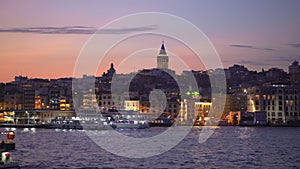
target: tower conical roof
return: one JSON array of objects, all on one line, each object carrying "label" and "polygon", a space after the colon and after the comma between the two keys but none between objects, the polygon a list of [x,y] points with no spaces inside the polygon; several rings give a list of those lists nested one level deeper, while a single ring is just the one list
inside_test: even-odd
[{"label": "tower conical roof", "polygon": [[162,44],[159,54],[160,55],[167,55],[164,45],[164,41],[163,40]]}]

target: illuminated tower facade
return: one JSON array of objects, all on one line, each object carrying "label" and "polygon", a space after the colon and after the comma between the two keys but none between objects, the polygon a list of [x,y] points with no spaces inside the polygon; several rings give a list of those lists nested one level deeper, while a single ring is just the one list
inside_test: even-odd
[{"label": "illuminated tower facade", "polygon": [[158,56],[157,57],[157,68],[162,69],[168,69],[169,63],[169,58],[167,54],[165,49],[164,42],[162,42],[162,45]]}]

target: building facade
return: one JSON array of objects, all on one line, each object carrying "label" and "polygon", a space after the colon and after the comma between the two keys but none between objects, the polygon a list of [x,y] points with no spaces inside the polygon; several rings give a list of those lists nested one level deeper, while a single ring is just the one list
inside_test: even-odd
[{"label": "building facade", "polygon": [[299,103],[300,91],[299,86],[283,84],[269,84],[259,87],[252,87],[247,90],[248,94],[247,99],[247,111],[254,112],[260,111],[261,112],[266,112],[267,118],[268,123],[273,124],[286,124],[291,121],[295,121],[300,120],[300,112],[299,108],[300,102]]}]

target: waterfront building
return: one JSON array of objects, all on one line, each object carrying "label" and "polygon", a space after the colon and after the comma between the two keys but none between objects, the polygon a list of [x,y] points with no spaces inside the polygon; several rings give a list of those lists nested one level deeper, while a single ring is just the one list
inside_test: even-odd
[{"label": "waterfront building", "polygon": [[14,123],[15,112],[13,111],[7,110],[5,111],[0,111],[0,122],[9,123]]},{"label": "waterfront building", "polygon": [[256,111],[254,114],[254,124],[257,125],[267,125],[267,113],[264,111]]},{"label": "waterfront building", "polygon": [[221,118],[223,119],[227,118],[225,117],[228,116],[230,111],[232,111],[232,108],[235,103],[232,103],[233,98],[232,95],[233,94],[226,94],[226,98],[224,107],[223,111],[222,116]]},{"label": "waterfront building", "polygon": [[66,110],[70,110],[71,109],[70,104],[70,103],[69,99],[65,97],[61,97],[60,100],[60,110],[65,111]]},{"label": "waterfront building", "polygon": [[42,88],[38,88],[36,89],[35,104],[35,109],[48,109],[50,108],[49,104],[49,100],[48,87],[40,87]]},{"label": "waterfront building", "polygon": [[36,96],[35,99],[35,109],[42,109],[42,105],[41,96]]},{"label": "waterfront building", "polygon": [[230,111],[228,116],[227,117],[227,124],[232,125],[239,125],[241,120],[241,112],[239,111]]},{"label": "waterfront building", "polygon": [[179,112],[179,103],[178,99],[174,98],[172,99],[167,100],[167,104],[165,109],[165,113],[166,112],[171,115],[172,118],[174,118],[178,116]]},{"label": "waterfront building", "polygon": [[212,102],[205,100],[201,99],[189,98],[185,98],[187,99],[183,99],[180,103],[179,110],[179,117],[178,117],[181,124],[203,124],[207,121],[211,120],[213,119],[210,119],[209,113],[212,107]]},{"label": "waterfront building", "polygon": [[247,107],[247,95],[246,88],[240,88],[238,89],[230,95],[231,101],[230,99],[231,104],[230,102],[231,108],[230,106],[231,111],[246,111]]},{"label": "waterfront building", "polygon": [[96,96],[93,92],[89,92],[84,94],[83,95],[83,108],[87,109],[91,108],[96,107],[98,106]]},{"label": "waterfront building", "polygon": [[180,102],[179,117],[178,117],[181,124],[186,123],[188,120],[188,109],[189,109],[188,107],[189,105],[186,99],[185,99]]},{"label": "waterfront building", "polygon": [[112,96],[110,92],[107,92],[99,94],[98,99],[98,103],[99,107],[102,107],[108,109],[115,106],[114,105],[114,104]]},{"label": "waterfront building", "polygon": [[38,120],[37,114],[36,114],[35,110],[1,110],[0,113],[0,122],[10,123],[21,124],[35,124]]},{"label": "waterfront building", "polygon": [[266,84],[260,87],[252,87],[247,89],[247,111],[254,112],[267,112],[267,121],[272,124],[285,124],[291,121],[295,121],[300,120],[300,112],[299,108],[300,102],[299,103],[300,97],[300,90],[299,86],[284,84]]},{"label": "waterfront building", "polygon": [[55,110],[59,110],[60,106],[60,88],[57,86],[53,86],[55,87],[51,87],[49,90],[49,103],[50,109]]},{"label": "waterfront building", "polygon": [[29,110],[33,110],[35,107],[35,90],[31,84],[24,84],[23,87],[24,101],[23,106],[24,104],[23,109]]},{"label": "waterfront building", "polygon": [[196,123],[205,124],[206,121],[211,120],[209,117],[209,113],[212,106],[212,103],[211,102],[201,101],[200,102],[196,102],[194,103],[195,105],[195,116],[194,114],[196,122]]},{"label": "waterfront building", "polygon": [[4,102],[5,104],[3,105],[3,109],[10,110],[19,110],[23,109],[23,94],[18,92],[14,92],[16,93],[9,93],[5,94],[4,98]]},{"label": "waterfront building", "polygon": [[124,109],[127,110],[139,111],[140,110],[140,106],[139,102],[140,104],[139,100],[124,100]]}]

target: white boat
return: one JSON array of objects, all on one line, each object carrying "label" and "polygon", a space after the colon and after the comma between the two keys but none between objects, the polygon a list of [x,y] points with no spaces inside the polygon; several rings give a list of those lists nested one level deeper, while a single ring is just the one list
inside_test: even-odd
[{"label": "white boat", "polygon": [[56,129],[77,129],[81,130],[82,129],[82,125],[81,127],[79,120],[63,119],[54,119],[49,123],[44,124],[45,128]]},{"label": "white boat", "polygon": [[97,121],[85,120],[81,120],[80,122],[83,129],[86,130],[110,130],[114,129],[110,126],[110,124],[105,121]]},{"label": "white boat", "polygon": [[13,160],[10,153],[8,152],[2,152],[1,155],[0,165],[0,169],[4,168],[7,169],[19,169],[20,167],[17,162]]},{"label": "white boat", "polygon": [[148,122],[146,121],[129,120],[124,120],[126,119],[122,120],[117,120],[112,123],[111,126],[116,129],[121,128],[125,128],[138,129],[142,129],[149,128]]}]

